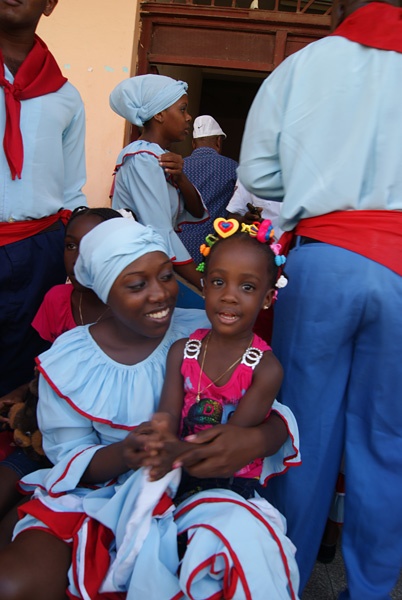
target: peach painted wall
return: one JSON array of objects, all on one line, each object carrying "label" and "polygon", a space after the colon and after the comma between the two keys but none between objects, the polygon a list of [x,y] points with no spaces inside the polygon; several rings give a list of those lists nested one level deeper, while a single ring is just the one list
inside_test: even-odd
[{"label": "peach painted wall", "polygon": [[37,32],[44,40],[56,58],[63,73],[79,90],[86,107],[86,145],[87,183],[84,189],[90,206],[102,206],[109,205],[109,192],[116,158],[124,143],[125,129],[125,121],[109,108],[109,95],[115,85],[135,72],[135,63],[137,52],[139,29],[139,0],[60,0],[50,18],[42,17]]}]

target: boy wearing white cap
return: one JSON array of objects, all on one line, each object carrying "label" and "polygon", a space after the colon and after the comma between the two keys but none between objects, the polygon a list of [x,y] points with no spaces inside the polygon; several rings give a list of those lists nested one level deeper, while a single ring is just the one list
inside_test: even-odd
[{"label": "boy wearing white cap", "polygon": [[183,171],[188,178],[199,191],[208,210],[210,218],[205,222],[197,225],[189,224],[183,225],[180,238],[193,258],[196,262],[202,260],[198,249],[204,241],[206,236],[211,230],[211,225],[216,217],[226,216],[226,207],[234,191],[236,176],[237,162],[232,159],[221,154],[223,140],[227,137],[217,121],[211,115],[201,115],[194,120],[193,129],[193,151],[191,155],[184,159]]}]

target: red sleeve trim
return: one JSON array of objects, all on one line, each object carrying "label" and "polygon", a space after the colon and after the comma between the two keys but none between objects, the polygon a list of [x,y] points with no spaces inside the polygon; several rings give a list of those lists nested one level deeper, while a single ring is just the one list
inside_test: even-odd
[{"label": "red sleeve trim", "polygon": [[287,428],[288,434],[292,441],[292,448],[294,449],[294,453],[290,455],[285,457],[283,460],[284,469],[276,473],[272,473],[265,478],[263,485],[263,487],[266,487],[269,480],[274,477],[280,475],[285,474],[290,468],[300,466],[302,463],[301,459],[297,462],[291,462],[298,454],[298,449],[294,441],[294,437],[291,432],[288,422],[284,416],[278,411],[273,407],[270,412],[275,412],[284,422]]},{"label": "red sleeve trim", "polygon": [[106,424],[113,428],[118,429],[129,431],[134,430],[136,426],[131,426],[120,424],[116,424],[111,421],[107,419],[103,419],[94,415],[87,413],[81,409],[67,396],[62,393],[54,383],[41,365],[40,358],[36,357],[35,361],[38,369],[51,388],[52,388],[59,397],[63,399],[78,413],[92,421],[101,423]]}]

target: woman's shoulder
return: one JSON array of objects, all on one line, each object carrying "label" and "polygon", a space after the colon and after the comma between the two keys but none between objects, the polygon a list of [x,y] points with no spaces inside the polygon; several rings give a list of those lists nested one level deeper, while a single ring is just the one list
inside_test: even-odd
[{"label": "woman's shoulder", "polygon": [[157,144],[143,140],[136,140],[125,147],[120,153],[117,160],[117,167],[121,166],[127,159],[137,156],[141,158],[141,160],[146,161],[152,162],[165,151]]},{"label": "woman's shoulder", "polygon": [[[127,365],[117,362],[108,356],[98,345],[92,336],[89,325],[78,327],[61,335],[49,350],[38,357],[37,364],[40,372],[59,397],[65,398],[81,413],[95,421],[110,422],[116,426],[126,428],[148,419],[157,406],[165,371],[166,355],[170,344],[167,336],[146,359],[134,365]],[[141,401],[133,403],[133,389],[137,394]],[[118,403],[110,400],[114,398],[119,398]]]},{"label": "woman's shoulder", "polygon": [[175,339],[183,338],[187,338],[197,330],[201,330],[210,328],[210,323],[205,311],[201,309],[192,309],[176,308],[173,315],[171,328],[175,335],[179,336]]},{"label": "woman's shoulder", "polygon": [[44,300],[49,301],[69,299],[71,298],[71,295],[74,289],[73,285],[69,283],[64,283],[66,284],[61,284],[53,286],[45,295]]}]

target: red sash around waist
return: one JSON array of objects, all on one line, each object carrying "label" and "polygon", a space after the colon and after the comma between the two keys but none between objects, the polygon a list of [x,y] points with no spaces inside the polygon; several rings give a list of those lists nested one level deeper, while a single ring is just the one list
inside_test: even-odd
[{"label": "red sash around waist", "polygon": [[59,220],[65,225],[68,221],[72,211],[63,209],[55,214],[43,218],[23,221],[5,222],[0,222],[0,246],[2,246],[26,239],[44,231]]},{"label": "red sash around waist", "polygon": [[290,249],[295,235],[305,236],[346,249],[364,256],[388,268],[402,276],[402,211],[364,210],[356,210],[352,211],[340,211],[301,220],[293,231],[285,232],[278,241],[282,246],[281,252],[286,256]]}]

